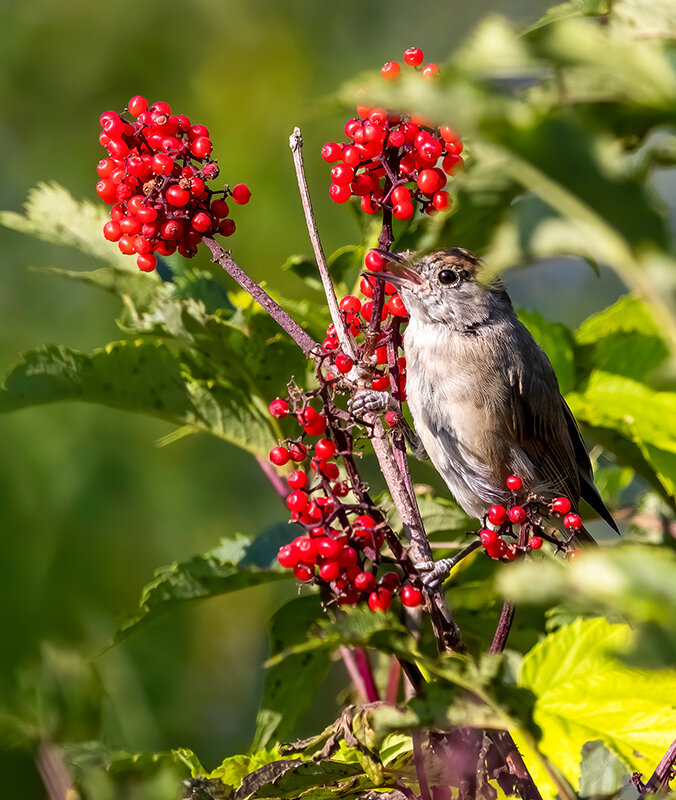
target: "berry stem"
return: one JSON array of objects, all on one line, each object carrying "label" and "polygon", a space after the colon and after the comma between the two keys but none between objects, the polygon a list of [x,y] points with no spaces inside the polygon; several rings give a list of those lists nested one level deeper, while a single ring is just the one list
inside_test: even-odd
[{"label": "berry stem", "polygon": [[277,471],[268,460],[257,456],[256,460],[265,475],[268,479],[279,496],[284,500],[289,493],[289,490],[286,484]]},{"label": "berry stem", "polygon": [[329,272],[328,267],[316,224],[304,168],[302,152],[303,141],[300,128],[296,126],[289,140],[289,145],[292,152],[302,206],[304,213],[309,236],[314,252],[332,320],[335,327],[337,337],[344,353],[354,361],[357,356],[340,310]]},{"label": "berry stem", "polygon": [[515,607],[512,603],[504,602],[499,622],[489,651],[492,654],[502,653],[504,649],[511,627],[514,617]]},{"label": "berry stem", "polygon": [[362,703],[371,702],[375,702],[379,700],[377,689],[375,685],[370,663],[367,655],[363,648],[356,648],[353,650],[342,644],[339,649],[341,657],[353,683],[357,692],[361,696]]},{"label": "berry stem", "polygon": [[212,261],[218,264],[280,325],[299,346],[307,356],[321,349],[319,344],[313,340],[287,312],[283,309],[256,283],[241,269],[226,251],[214,240],[208,237],[204,237],[204,241],[211,252],[213,257]]},{"label": "berry stem", "polygon": [[673,767],[676,762],[676,740],[674,740],[659,763],[650,779],[640,790],[641,792],[640,797],[642,798],[649,794],[654,793],[662,789],[666,788],[674,776]]},{"label": "berry stem", "polygon": [[432,800],[431,794],[425,770],[424,757],[422,749],[422,737],[420,728],[414,728],[412,731],[412,738],[414,761],[417,779],[421,795],[421,800]]}]

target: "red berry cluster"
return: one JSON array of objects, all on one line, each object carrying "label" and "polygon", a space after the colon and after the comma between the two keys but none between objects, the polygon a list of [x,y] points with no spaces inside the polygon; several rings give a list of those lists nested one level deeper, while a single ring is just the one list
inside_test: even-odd
[{"label": "red berry cluster", "polygon": [[117,243],[123,254],[137,254],[137,266],[143,271],[153,271],[157,264],[156,254],[167,257],[177,251],[185,257],[194,256],[203,237],[218,234],[229,236],[235,232],[235,223],[229,216],[230,211],[226,196],[241,205],[248,203],[252,192],[243,184],[215,192],[205,184],[219,175],[219,166],[211,159],[212,143],[205,125],[192,124],[189,118],[181,114],[172,114],[169,104],[157,102],[150,106],[144,97],[134,96],[126,109],[134,121],[130,122],[114,111],[107,111],[99,117],[102,131],[98,139],[109,155],[98,163],[97,170],[100,179],[95,189],[103,201],[111,206],[111,219],[103,228],[104,238]]},{"label": "red berry cluster", "polygon": [[[446,125],[436,129],[419,117],[357,105],[357,118],[349,120],[344,127],[349,141],[344,144],[331,142],[324,145],[320,154],[325,161],[334,165],[331,170],[332,184],[328,193],[336,203],[344,203],[352,196],[359,196],[362,211],[373,215],[386,208],[398,220],[409,220],[414,216],[416,202],[428,215],[450,208],[450,195],[445,189],[448,175],[452,174],[464,163],[461,155],[463,144],[458,135]],[[403,57],[407,64],[417,67],[423,62],[423,52],[418,48],[410,48]],[[389,61],[382,69],[383,76],[390,81],[399,76],[400,65]],[[440,71],[436,65],[429,64],[422,69],[423,77],[433,77]]]},{"label": "red berry cluster", "polygon": [[[573,535],[582,527],[582,521],[578,513],[569,513],[572,506],[571,501],[565,497],[558,497],[549,503],[530,494],[524,503],[517,502],[519,493],[523,488],[523,482],[519,476],[513,475],[506,479],[507,488],[511,490],[513,502],[506,507],[500,504],[491,506],[484,521],[492,524],[493,528],[484,527],[479,533],[479,538],[488,556],[494,559],[514,560],[520,552],[527,552],[540,549],[545,538],[560,547],[567,546],[570,542],[562,542],[544,530],[543,510],[547,512],[547,517],[556,516],[564,516],[563,524]],[[513,526],[518,526],[516,534]]]},{"label": "red berry cluster", "polygon": [[[270,405],[270,414],[279,420],[294,414],[303,433],[294,440],[287,440],[270,451],[270,461],[279,468],[291,463],[299,466],[286,476],[289,489],[286,501],[293,522],[305,527],[305,532],[280,549],[278,558],[281,565],[292,570],[298,580],[320,585],[331,603],[351,606],[365,600],[373,611],[387,611],[394,595],[400,594],[403,605],[413,607],[422,604],[422,592],[418,586],[403,582],[400,572],[392,568],[380,569],[387,561],[406,567],[407,558],[396,537],[380,511],[367,494],[365,485],[359,480],[352,460],[353,452],[349,427],[340,423],[348,417],[336,407],[324,387],[323,414],[310,405],[308,396],[290,384],[291,396],[287,399],[276,398]],[[386,554],[389,545],[396,551],[394,559]],[[338,461],[344,464],[343,475]]]}]

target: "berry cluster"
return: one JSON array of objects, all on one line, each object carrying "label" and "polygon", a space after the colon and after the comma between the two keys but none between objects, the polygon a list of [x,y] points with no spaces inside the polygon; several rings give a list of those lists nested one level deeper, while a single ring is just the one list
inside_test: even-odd
[{"label": "berry cluster", "polygon": [[[365,600],[374,612],[389,609],[393,596],[400,594],[403,605],[413,607],[422,603],[422,592],[406,554],[381,512],[369,497],[366,487],[359,479],[353,460],[354,451],[349,414],[335,406],[333,392],[326,381],[315,393],[323,403],[321,414],[310,403],[313,398],[290,383],[290,398],[276,398],[270,405],[270,412],[277,420],[294,414],[302,432],[296,439],[286,441],[270,451],[270,461],[280,468],[291,463],[296,467],[287,477],[289,492],[285,500],[293,522],[305,527],[305,532],[280,549],[278,559],[282,566],[292,569],[296,578],[303,582],[312,582],[321,586],[327,603],[353,605]],[[396,565],[409,575],[409,582],[404,581]]]},{"label": "berry cluster", "polygon": [[[345,144],[333,142],[324,145],[321,152],[322,158],[333,166],[331,170],[332,183],[328,194],[337,203],[345,203],[353,196],[359,197],[362,210],[368,214],[376,214],[384,208],[398,220],[409,220],[414,216],[416,203],[424,213],[432,214],[450,208],[450,195],[445,189],[448,175],[452,175],[463,163],[461,155],[463,144],[458,135],[446,125],[436,129],[417,116],[390,112],[383,109],[357,106],[357,118],[348,121],[344,128],[349,141]],[[404,55],[405,63],[417,68],[423,63],[423,53],[419,48],[409,48]],[[397,62],[388,62],[382,69],[383,77],[389,80],[398,78],[401,68]],[[439,68],[432,63],[421,69],[423,77],[430,78],[439,74]]]},{"label": "berry cluster", "polygon": [[156,254],[167,257],[177,251],[185,257],[193,256],[204,236],[222,235],[229,236],[235,232],[235,223],[229,216],[228,196],[238,205],[247,204],[252,193],[244,183],[217,192],[208,187],[206,182],[219,176],[219,166],[211,158],[212,144],[207,127],[192,123],[185,115],[172,113],[169,104],[157,102],[150,106],[144,97],[134,96],[126,109],[134,121],[130,122],[116,112],[108,111],[100,116],[102,131],[98,139],[109,155],[96,166],[100,179],[95,189],[104,202],[111,205],[110,220],[103,228],[104,238],[117,243],[123,254],[137,254],[137,266],[143,271],[153,271],[157,264]]},{"label": "berry cluster", "polygon": [[[479,532],[479,539],[488,556],[494,559],[514,560],[520,552],[526,552],[541,549],[544,538],[562,548],[568,547],[575,534],[582,526],[582,520],[577,513],[571,512],[572,504],[567,497],[559,497],[549,502],[530,494],[523,503],[518,503],[518,494],[523,490],[523,482],[519,476],[514,475],[507,477],[506,484],[512,495],[512,503],[506,507],[500,504],[491,505],[483,524],[490,523],[494,528],[483,527]],[[554,535],[545,531],[544,526],[543,511],[547,518],[563,516],[563,526],[571,532],[570,538],[563,543]],[[513,530],[517,525],[517,533]]]}]

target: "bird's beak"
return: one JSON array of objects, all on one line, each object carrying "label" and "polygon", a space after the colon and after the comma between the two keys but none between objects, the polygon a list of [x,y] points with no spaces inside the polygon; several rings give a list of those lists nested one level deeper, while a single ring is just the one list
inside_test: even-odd
[{"label": "bird's beak", "polygon": [[364,275],[385,280],[396,286],[401,286],[420,285],[422,281],[419,274],[407,265],[407,261],[401,254],[388,252],[390,251],[377,249],[375,252],[379,253],[388,263],[388,269],[376,272],[367,270],[362,273]]}]

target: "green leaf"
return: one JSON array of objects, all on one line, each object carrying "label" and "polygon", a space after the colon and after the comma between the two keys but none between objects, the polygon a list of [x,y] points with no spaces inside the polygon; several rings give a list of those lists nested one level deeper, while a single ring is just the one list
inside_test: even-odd
[{"label": "green leaf", "polygon": [[[622,660],[637,666],[655,667],[676,666],[676,635],[672,622],[676,615],[676,554],[667,548],[629,545],[599,550],[589,550],[569,564],[553,558],[540,563],[528,562],[513,565],[499,574],[498,585],[506,598],[518,604],[529,603],[550,604],[558,602],[568,605],[573,601],[578,613],[603,614],[630,620],[636,631],[636,639],[632,648],[623,653]],[[555,616],[563,618],[559,610]],[[550,623],[555,619],[550,612]]]},{"label": "green leaf", "polygon": [[520,308],[518,315],[520,320],[529,330],[536,342],[544,351],[552,364],[558,380],[560,390],[562,394],[572,390],[575,385],[575,359],[573,349],[573,336],[567,327],[561,323],[554,323],[547,321],[538,311],[526,311]]},{"label": "green leaf", "polygon": [[[582,390],[568,394],[565,398],[577,420],[593,429],[610,429],[631,445],[638,449],[645,465],[649,466],[662,493],[673,502],[676,492],[676,393],[655,391],[643,384],[625,377],[594,370]],[[621,460],[627,462],[621,457],[627,453],[617,452]]]},{"label": "green leaf", "polygon": [[73,247],[106,262],[131,271],[136,269],[134,260],[122,254],[116,244],[109,242],[103,237],[102,227],[110,219],[103,205],[95,205],[87,201],[77,202],[68,191],[57,183],[52,182],[48,184],[40,183],[29,191],[23,215],[8,211],[0,212],[0,224],[17,231],[34,236],[42,240]]},{"label": "green leaf", "polygon": [[218,781],[233,790],[238,789],[246,776],[266,765],[279,760],[280,756],[278,749],[274,748],[269,750],[260,750],[249,754],[232,756],[225,759],[217,768],[207,775],[208,780]]},{"label": "green leaf", "polygon": [[626,768],[618,758],[600,741],[593,741],[585,744],[582,749],[580,776],[580,794],[585,797],[600,796],[610,796],[619,790],[623,784],[627,784],[629,776]]},{"label": "green leaf", "polygon": [[625,376],[637,380],[643,379],[666,359],[669,351],[661,336],[657,325],[648,308],[637,298],[627,295],[603,311],[587,319],[574,333],[577,364],[581,374],[587,375],[594,369]]},{"label": "green leaf", "polygon": [[117,644],[132,633],[179,607],[201,600],[274,581],[289,579],[290,573],[279,568],[276,558],[279,547],[290,539],[288,526],[280,525],[253,539],[237,534],[234,539],[222,539],[217,547],[203,554],[194,556],[186,561],[174,563],[156,570],[154,579],[144,587],[139,603],[140,612],[123,622],[110,645]]},{"label": "green leaf", "polygon": [[[273,737],[275,741],[290,737],[299,718],[315,700],[315,694],[327,674],[331,661],[329,650],[317,649],[299,654],[290,654],[269,668],[266,672],[262,699],[258,713],[253,748],[258,749],[268,746]],[[324,615],[319,597],[315,595],[296,597],[277,610],[270,620],[270,655],[274,656],[307,639],[318,622]]]},{"label": "green leaf", "polygon": [[434,496],[427,493],[417,494],[417,499],[425,527],[426,532],[432,539],[437,538],[442,534],[455,536],[458,542],[464,546],[466,534],[477,528],[476,520],[468,516],[455,501],[446,498]]},{"label": "green leaf", "polygon": [[281,271],[289,271],[300,279],[310,288],[316,291],[322,291],[323,287],[315,260],[302,255],[290,255],[281,266]]},{"label": "green leaf", "polygon": [[373,784],[357,764],[328,760],[320,763],[293,761],[274,762],[247,776],[236,793],[235,800],[247,800],[247,798],[277,798],[281,800],[296,800],[301,796],[306,800],[330,800],[330,798],[356,798],[373,788]]},{"label": "green leaf", "polygon": [[[220,374],[217,380],[205,369],[194,363],[192,354],[186,350],[174,349],[154,341],[139,340],[113,343],[88,355],[62,347],[46,346],[24,354],[23,361],[11,370],[0,393],[0,413],[34,405],[65,400],[87,401],[155,416],[179,425],[187,425],[222,438],[258,456],[264,457],[277,440],[262,401],[258,402],[247,392]],[[263,360],[258,377],[265,387],[265,371],[272,355]]]},{"label": "green leaf", "polygon": [[676,725],[676,709],[670,700],[676,695],[676,671],[649,672],[628,668],[610,656],[608,652],[627,647],[633,635],[627,625],[612,625],[601,619],[579,620],[547,637],[523,658],[518,684],[536,694],[534,719],[543,732],[539,747],[562,771],[575,789],[579,789],[581,749],[588,742],[600,740],[630,769],[650,774],[671,742]]}]

